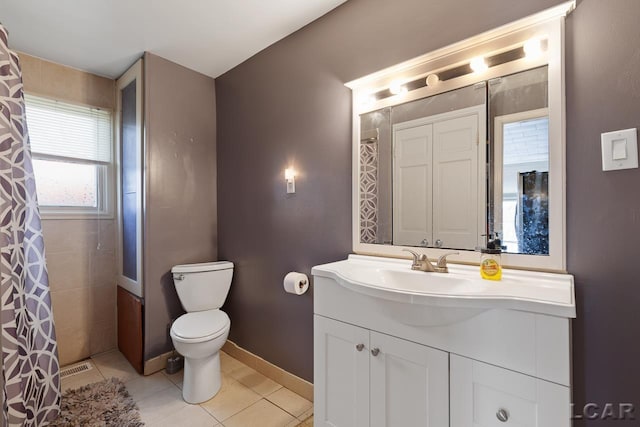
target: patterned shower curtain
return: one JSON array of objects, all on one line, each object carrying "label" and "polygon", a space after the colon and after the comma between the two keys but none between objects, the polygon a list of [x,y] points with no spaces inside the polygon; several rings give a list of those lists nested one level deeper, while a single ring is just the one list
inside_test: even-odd
[{"label": "patterned shower curtain", "polygon": [[1,425],[18,426],[40,426],[57,417],[60,403],[60,384],[57,345],[51,307],[40,216],[38,209],[28,136],[25,120],[21,72],[16,54],[8,49],[6,29],[0,23],[0,310],[2,373],[1,382],[3,410]]}]

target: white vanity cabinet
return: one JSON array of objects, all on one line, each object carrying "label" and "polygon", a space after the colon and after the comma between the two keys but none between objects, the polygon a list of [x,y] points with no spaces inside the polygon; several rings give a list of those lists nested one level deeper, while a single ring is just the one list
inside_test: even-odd
[{"label": "white vanity cabinet", "polygon": [[369,400],[370,378],[369,369],[370,358],[368,350],[369,344],[369,331],[346,323],[336,321],[319,316],[314,316],[314,423],[319,426],[352,427],[369,427]]},{"label": "white vanity cabinet", "polygon": [[[348,260],[314,267],[314,352],[315,424],[328,427],[493,427],[507,426],[530,427],[571,427],[571,372],[570,319],[575,316],[572,279],[569,275],[507,271],[500,284],[475,279],[478,270],[464,266],[451,266],[448,276],[411,271],[409,261],[383,260],[351,255]],[[424,289],[449,289],[450,293],[418,291],[420,285]],[[468,286],[469,296],[461,293],[461,286]],[[481,298],[482,291],[491,296]],[[529,298],[532,305],[524,305]]]},{"label": "white vanity cabinet", "polygon": [[320,316],[314,317],[315,366],[315,424],[322,426],[340,427],[429,426],[449,426],[449,357],[448,353],[425,346]]},{"label": "white vanity cabinet", "polygon": [[451,427],[487,427],[502,426],[541,427],[569,425],[570,413],[570,388],[456,355],[450,355],[450,389]]}]

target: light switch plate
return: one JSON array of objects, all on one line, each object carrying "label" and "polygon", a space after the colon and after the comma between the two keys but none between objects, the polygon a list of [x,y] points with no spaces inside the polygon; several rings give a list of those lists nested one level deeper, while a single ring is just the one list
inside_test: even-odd
[{"label": "light switch plate", "polygon": [[623,130],[605,133],[601,133],[602,159],[602,165],[603,171],[638,168],[637,130],[633,128],[631,129]]}]

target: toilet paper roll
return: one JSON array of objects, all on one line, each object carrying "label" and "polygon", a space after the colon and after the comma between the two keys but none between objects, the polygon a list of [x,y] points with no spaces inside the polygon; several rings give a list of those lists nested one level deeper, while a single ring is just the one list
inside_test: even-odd
[{"label": "toilet paper roll", "polygon": [[295,272],[289,272],[285,277],[283,283],[284,288],[286,292],[298,295],[304,294],[307,290],[309,286],[309,280],[306,274]]}]

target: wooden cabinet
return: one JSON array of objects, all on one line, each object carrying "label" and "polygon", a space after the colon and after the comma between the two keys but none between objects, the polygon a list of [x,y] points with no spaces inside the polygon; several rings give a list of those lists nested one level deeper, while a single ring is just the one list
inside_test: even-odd
[{"label": "wooden cabinet", "polygon": [[118,328],[117,332],[118,344],[118,348],[139,374],[143,374],[143,306],[140,298],[118,286],[117,289],[117,324]]},{"label": "wooden cabinet", "polygon": [[315,425],[331,427],[434,426],[447,426],[449,422],[448,370],[449,366],[447,353],[425,346],[316,315],[314,320],[315,362]]},{"label": "wooden cabinet", "polygon": [[450,389],[451,397],[451,427],[490,427],[508,425],[527,427],[570,427],[570,396],[569,389],[563,386],[456,355],[451,355]]}]

